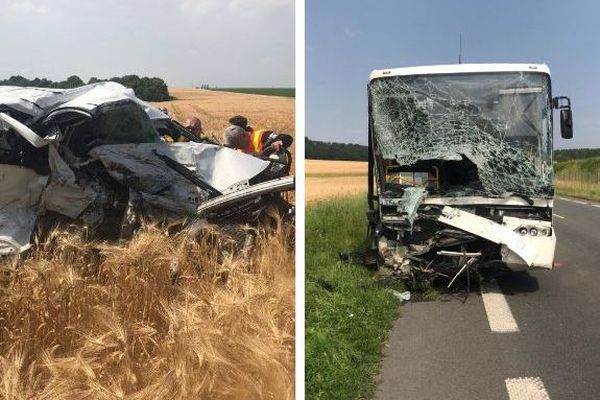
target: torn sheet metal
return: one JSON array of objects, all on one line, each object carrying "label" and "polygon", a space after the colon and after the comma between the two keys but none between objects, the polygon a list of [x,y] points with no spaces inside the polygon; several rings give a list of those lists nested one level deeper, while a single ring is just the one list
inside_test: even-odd
[{"label": "torn sheet metal", "polygon": [[21,253],[30,247],[30,240],[31,234],[35,226],[37,215],[33,208],[20,207],[15,205],[11,205],[0,209],[0,255],[8,255]]},{"label": "torn sheet metal", "polygon": [[76,180],[74,173],[60,156],[54,144],[49,147],[49,164],[51,172],[51,177],[43,195],[43,204],[45,209],[59,213],[74,219],[78,217],[94,200],[99,195],[90,184],[84,185],[80,185]]},{"label": "torn sheet metal", "polygon": [[540,73],[511,72],[505,73],[452,74],[410,76],[395,76],[373,79],[369,85],[372,111],[371,116],[376,148],[385,160],[394,160],[401,166],[410,166],[420,161],[433,160],[461,160],[465,158],[476,165],[479,183],[472,189],[486,195],[501,195],[509,191],[535,197],[552,197],[552,169],[551,160],[552,148],[551,127],[552,119],[548,75]]},{"label": "torn sheet metal", "polygon": [[209,144],[192,142],[168,145],[161,142],[157,143],[126,144],[120,145],[106,145],[97,147],[90,152],[91,156],[101,161],[112,175],[117,179],[123,182],[129,176],[146,182],[140,182],[140,190],[148,192],[157,187],[151,182],[164,181],[172,178],[165,176],[165,170],[170,171],[154,152],[168,157],[180,163],[213,187],[221,192],[225,192],[229,188],[242,182],[246,182],[266,169],[271,163],[255,157],[241,153],[229,148]]},{"label": "torn sheet metal", "polygon": [[178,143],[167,146],[161,153],[177,161],[195,173],[212,186],[223,193],[243,186],[247,186],[247,182],[270,166],[269,162],[225,147],[208,144],[187,142],[189,143]]},{"label": "torn sheet metal", "polygon": [[535,248],[526,242],[523,237],[506,226],[497,223],[491,220],[453,207],[445,206],[437,220],[442,223],[478,236],[494,243],[505,245],[505,246],[524,260],[528,266],[532,266],[537,256],[537,252]]},{"label": "torn sheet metal", "polygon": [[209,200],[201,205],[197,209],[197,215],[201,216],[223,207],[259,196],[264,194],[281,192],[293,190],[295,186],[295,179],[292,175],[287,177],[279,178],[259,183],[237,192],[225,194],[216,198]]},{"label": "torn sheet metal", "polygon": [[35,225],[41,195],[48,177],[38,175],[32,170],[11,165],[0,165],[0,185],[2,189],[0,193],[0,255],[15,254],[23,251],[29,248],[30,237]]},{"label": "torn sheet metal", "polygon": [[169,157],[191,170],[196,175],[220,192],[226,192],[228,188],[250,180],[269,166],[269,162],[247,155],[241,154],[229,148],[201,143],[187,143],[180,145],[170,145],[161,142],[157,143],[148,143],[98,146],[90,152],[91,157],[101,161],[109,174],[120,183],[137,191],[145,201],[157,207],[181,214],[194,214],[197,206],[209,198],[209,193],[195,185],[175,171],[169,168],[154,152]]}]

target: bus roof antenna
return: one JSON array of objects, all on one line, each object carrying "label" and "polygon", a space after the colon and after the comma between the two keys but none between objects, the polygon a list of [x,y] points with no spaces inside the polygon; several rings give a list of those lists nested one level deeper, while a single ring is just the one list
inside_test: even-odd
[{"label": "bus roof antenna", "polygon": [[459,56],[458,63],[461,64],[462,64],[462,31],[459,36]]}]

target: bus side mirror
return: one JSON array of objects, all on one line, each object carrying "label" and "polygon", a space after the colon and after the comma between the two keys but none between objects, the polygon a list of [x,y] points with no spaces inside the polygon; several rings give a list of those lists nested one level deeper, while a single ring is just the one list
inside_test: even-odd
[{"label": "bus side mirror", "polygon": [[573,139],[573,125],[570,98],[563,96],[560,97],[555,97],[553,100],[553,107],[560,110],[561,137],[565,139]]},{"label": "bus side mirror", "polygon": [[561,136],[562,138],[567,139],[572,139],[573,137],[572,113],[571,109],[564,109],[560,111]]}]

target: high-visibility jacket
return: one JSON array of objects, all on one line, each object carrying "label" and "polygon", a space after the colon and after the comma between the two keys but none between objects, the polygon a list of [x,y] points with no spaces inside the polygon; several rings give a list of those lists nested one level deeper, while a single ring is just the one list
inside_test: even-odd
[{"label": "high-visibility jacket", "polygon": [[247,145],[243,150],[244,153],[251,154],[258,153],[262,153],[263,149],[263,143],[262,138],[264,134],[268,131],[264,129],[256,129],[258,130],[253,130],[249,132],[249,139]]}]

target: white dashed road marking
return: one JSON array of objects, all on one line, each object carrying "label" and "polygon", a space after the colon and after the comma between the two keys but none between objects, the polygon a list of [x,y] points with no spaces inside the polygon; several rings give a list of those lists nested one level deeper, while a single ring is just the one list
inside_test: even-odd
[{"label": "white dashed road marking", "polygon": [[552,215],[560,219],[565,219],[565,217],[557,214],[554,214]]},{"label": "white dashed road marking", "polygon": [[596,204],[591,204],[592,207],[600,208],[600,205]]},{"label": "white dashed road marking", "polygon": [[492,332],[504,333],[519,332],[519,328],[515,320],[505,297],[496,282],[482,284],[481,293],[490,328]]},{"label": "white dashed road marking", "polygon": [[583,201],[568,198],[560,197],[558,198],[561,200],[568,201],[574,203],[584,205],[588,205],[588,203]]},{"label": "white dashed road marking", "polygon": [[551,400],[540,377],[526,377],[524,378],[510,378],[505,380],[506,386],[510,400]]}]

